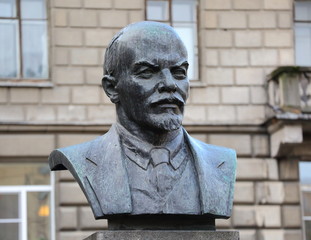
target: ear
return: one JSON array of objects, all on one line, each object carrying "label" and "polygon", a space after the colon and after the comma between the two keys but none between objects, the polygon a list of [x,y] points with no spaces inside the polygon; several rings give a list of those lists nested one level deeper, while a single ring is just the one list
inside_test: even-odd
[{"label": "ear", "polygon": [[116,79],[112,76],[108,75],[104,75],[104,77],[102,79],[102,86],[106,94],[110,99],[112,103],[118,103],[119,101],[119,95],[117,89],[117,83]]}]

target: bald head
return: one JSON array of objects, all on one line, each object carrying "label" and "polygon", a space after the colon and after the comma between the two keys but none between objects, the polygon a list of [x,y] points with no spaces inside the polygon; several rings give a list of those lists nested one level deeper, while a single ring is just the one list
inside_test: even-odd
[{"label": "bald head", "polygon": [[137,128],[146,128],[158,131],[172,131],[177,129],[181,126],[184,106],[188,96],[189,86],[189,81],[187,75],[188,64],[185,46],[173,28],[165,24],[154,22],[139,22],[128,26],[120,31],[113,39],[106,50],[104,68],[104,76],[102,80],[103,87],[107,95],[116,106],[117,113],[120,123],[128,129],[134,126]]},{"label": "bald head", "polygon": [[140,22],[131,24],[124,28],[114,36],[107,49],[105,54],[104,69],[104,74],[116,77],[123,72],[125,66],[127,66],[129,62],[131,62],[136,55],[145,54],[149,52],[161,51],[166,55],[175,55],[177,49],[182,50],[184,57],[187,58],[187,51],[181,39],[173,28],[163,23],[147,21]]}]

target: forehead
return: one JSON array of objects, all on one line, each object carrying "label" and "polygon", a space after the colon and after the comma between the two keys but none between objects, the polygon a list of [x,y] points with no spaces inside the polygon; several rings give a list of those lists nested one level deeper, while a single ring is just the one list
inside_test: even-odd
[{"label": "forehead", "polygon": [[161,64],[170,65],[175,64],[182,61],[186,61],[187,59],[187,55],[185,51],[180,47],[171,43],[169,43],[166,45],[161,44],[157,44],[157,42],[153,43],[147,42],[149,43],[140,44],[140,45],[136,47],[130,46],[128,47],[129,53],[131,56],[129,59],[132,61],[128,63],[133,63],[141,61],[148,61],[158,65],[163,65]]},{"label": "forehead", "polygon": [[178,62],[187,60],[187,53],[184,45],[181,40],[175,32],[165,27],[149,27],[138,30],[129,31],[124,34],[121,39],[121,46],[128,63],[134,63],[138,61],[146,61],[153,62],[160,65],[164,63],[170,64],[174,64]]}]

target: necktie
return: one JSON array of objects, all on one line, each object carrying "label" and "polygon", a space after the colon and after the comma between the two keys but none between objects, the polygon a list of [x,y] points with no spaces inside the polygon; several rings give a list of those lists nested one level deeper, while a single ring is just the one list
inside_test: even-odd
[{"label": "necktie", "polygon": [[173,178],[171,170],[169,165],[170,155],[170,151],[165,148],[154,148],[150,151],[150,155],[152,160],[152,165],[154,166],[153,173],[154,171],[154,176],[157,188],[157,191],[161,197],[163,197],[171,190],[172,186],[172,182]]}]

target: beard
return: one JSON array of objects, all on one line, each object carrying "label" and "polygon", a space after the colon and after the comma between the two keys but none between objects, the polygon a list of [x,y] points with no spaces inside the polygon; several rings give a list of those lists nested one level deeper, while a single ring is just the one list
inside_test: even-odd
[{"label": "beard", "polygon": [[180,114],[166,113],[162,113],[164,114],[150,114],[148,118],[146,119],[147,123],[148,126],[154,128],[158,130],[167,131],[171,131],[176,130],[180,128],[182,124],[183,116]]},{"label": "beard", "polygon": [[[157,96],[150,99],[149,103],[146,106],[146,112],[149,112],[145,120],[148,126],[161,131],[171,131],[176,130],[180,128],[182,124],[184,107],[184,99],[178,94],[163,94],[161,97]],[[170,105],[172,106],[165,106]],[[155,98],[155,100],[152,99]]]}]

